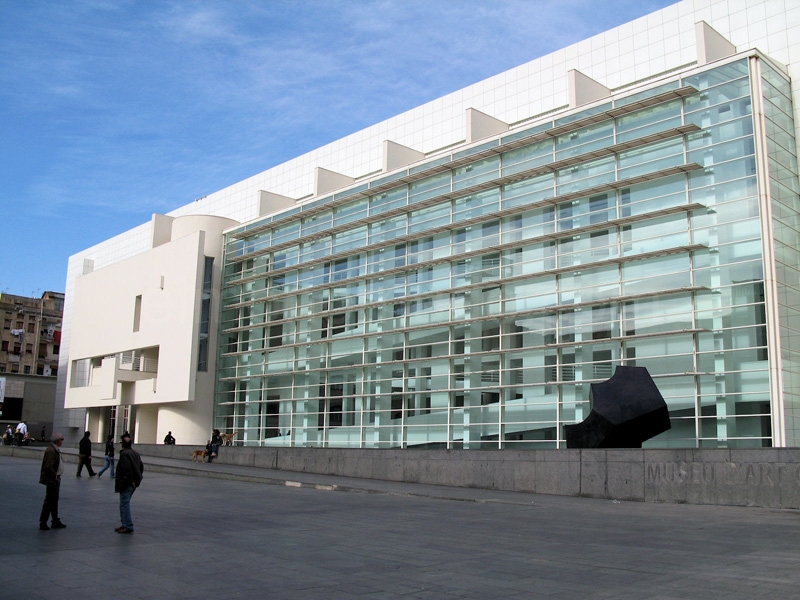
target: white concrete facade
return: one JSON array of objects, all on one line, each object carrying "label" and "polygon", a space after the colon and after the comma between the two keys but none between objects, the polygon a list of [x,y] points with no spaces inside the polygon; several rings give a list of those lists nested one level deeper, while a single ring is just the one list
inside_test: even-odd
[{"label": "white concrete facade", "polygon": [[[800,3],[796,0],[686,0],[425,104],[284,163],[172,211],[168,216],[213,215],[244,223],[270,212],[264,197],[306,199],[322,191],[319,174],[324,170],[323,181],[331,182],[329,173],[340,174],[343,185],[397,164],[385,155],[399,145],[409,157],[432,156],[440,149],[479,140],[482,132],[498,133],[491,125],[506,123],[511,129],[549,112],[567,108],[586,99],[574,93],[584,77],[611,91],[634,87],[667,72],[712,59],[726,46],[698,24],[704,22],[739,51],[756,48],[787,67],[792,81],[796,141],[800,136],[797,126],[800,121],[800,39],[792,32],[800,30]],[[139,344],[129,346],[128,333],[120,334],[110,351],[103,340],[83,339],[87,328],[100,338],[105,335],[98,326],[90,327],[100,313],[82,306],[86,301],[96,308],[109,284],[160,264],[161,255],[151,246],[156,221],[130,230],[71,257],[67,271],[65,311],[56,404],[68,409],[109,404],[111,399],[80,400],[68,391],[70,361],[146,346]],[[82,410],[70,410],[56,417],[56,422],[79,431],[88,423]],[[174,400],[190,400],[190,387],[185,374],[175,374]],[[203,443],[206,433],[197,436],[191,426],[184,439],[171,427],[179,442]],[[97,284],[78,283],[88,270],[92,270]],[[705,44],[698,44],[699,30],[708,33]],[[175,410],[182,405],[169,403],[159,410]],[[206,245],[213,238],[221,244],[219,235],[206,235]],[[213,393],[213,373],[209,373],[209,393]],[[496,121],[483,120],[474,113],[480,113]],[[185,304],[173,305],[173,310],[184,310]],[[285,203],[274,204],[276,210],[285,208]],[[185,329],[173,333],[187,336]],[[91,294],[100,294],[100,299],[91,299]],[[159,424],[155,435],[163,435]],[[114,314],[102,318],[113,321]]]},{"label": "white concrete facade", "polygon": [[[215,347],[216,317],[219,299],[211,282],[219,279],[222,231],[237,223],[221,217],[187,216],[174,219],[157,215],[153,220],[153,248],[79,277],[75,283],[71,349],[64,403],[65,408],[86,408],[89,414],[87,425],[99,440],[109,432],[111,407],[132,406],[135,414],[115,415],[116,429],[132,429],[138,442],[155,443],[171,431],[179,440],[202,440],[210,431],[213,396],[214,351],[206,352],[203,366],[198,368],[202,334],[206,334],[205,349]],[[215,260],[211,281],[204,285],[207,257]],[[212,308],[204,318],[204,299]]]}]

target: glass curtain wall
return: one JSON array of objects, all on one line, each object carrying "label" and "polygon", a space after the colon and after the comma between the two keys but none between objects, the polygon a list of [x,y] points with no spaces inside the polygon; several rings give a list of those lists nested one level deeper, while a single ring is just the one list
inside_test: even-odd
[{"label": "glass curtain wall", "polygon": [[[772,445],[769,367],[763,260],[749,61],[745,58],[634,94],[376,179],[330,197],[249,224],[227,234],[214,426],[239,431],[245,444],[343,447],[564,448],[563,425],[582,421],[589,414],[589,384],[609,378],[618,364],[647,366],[669,406],[673,429],[646,443],[648,447],[751,447]],[[773,193],[773,204],[782,203],[780,245],[797,247],[797,191],[797,162],[792,151],[788,85],[780,73],[768,71],[774,139],[769,175],[784,187]],[[784,302],[782,315],[794,322],[792,302]],[[798,270],[796,254],[781,263]]]}]

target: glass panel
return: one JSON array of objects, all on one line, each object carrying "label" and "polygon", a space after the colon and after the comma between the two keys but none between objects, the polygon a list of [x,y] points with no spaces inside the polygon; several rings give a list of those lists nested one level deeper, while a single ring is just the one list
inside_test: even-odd
[{"label": "glass panel", "polygon": [[554,241],[550,241],[542,243],[530,245],[505,251],[502,253],[503,277],[514,277],[522,275],[533,274],[543,271],[554,269],[556,265],[555,255],[556,245]]},{"label": "glass panel", "polygon": [[684,175],[676,175],[620,189],[621,216],[625,217],[642,214],[661,209],[686,204],[686,179]]},{"label": "glass panel", "polygon": [[546,206],[541,208],[533,210],[504,219],[502,223],[502,239],[503,243],[518,241],[537,237],[555,231],[555,208],[552,206]]},{"label": "glass panel", "polygon": [[559,170],[557,174],[558,182],[558,194],[574,192],[614,181],[615,177],[614,171],[615,165],[615,158],[611,156],[583,163],[563,169]]},{"label": "glass panel", "polygon": [[554,195],[554,175],[550,173],[526,179],[522,181],[502,186],[502,206],[504,209],[533,203],[543,199],[549,198]]},{"label": "glass panel", "polygon": [[683,78],[683,85],[690,85],[702,90],[720,83],[740,78],[749,74],[747,59],[743,59],[739,61]]},{"label": "glass panel", "polygon": [[726,102],[706,109],[702,109],[686,114],[685,119],[686,123],[695,124],[703,128],[720,123],[741,118],[751,114],[752,104],[750,97],[749,96],[730,102]]},{"label": "glass panel", "polygon": [[669,82],[647,90],[633,94],[617,100],[615,100],[614,105],[616,107],[624,106],[659,94],[679,87],[679,83],[676,79],[676,81]]},{"label": "glass panel", "polygon": [[451,220],[451,203],[448,201],[428,208],[412,211],[408,214],[409,233],[414,233],[449,224]]},{"label": "glass panel", "polygon": [[613,120],[602,121],[557,137],[556,140],[556,160],[579,155],[598,148],[611,145],[613,133]]},{"label": "glass panel", "polygon": [[631,255],[645,253],[688,244],[689,240],[688,222],[685,214],[678,214],[636,223],[621,228],[622,255]]},{"label": "glass panel", "polygon": [[622,265],[623,290],[626,295],[633,294],[650,293],[658,291],[687,287],[691,285],[688,255],[674,255],[626,263]]},{"label": "glass panel", "polygon": [[543,141],[506,152],[502,154],[502,176],[510,175],[552,162],[553,158],[553,143],[552,139],[547,139]]},{"label": "glass panel", "polygon": [[599,194],[589,197],[582,198],[559,204],[557,208],[558,226],[559,231],[600,224],[616,217],[616,204],[613,192]]},{"label": "glass panel", "polygon": [[330,254],[331,248],[331,238],[328,236],[321,238],[301,244],[300,253],[300,262],[305,262],[324,257]]},{"label": "glass panel", "polygon": [[368,203],[367,199],[360,199],[334,208],[333,213],[333,225],[337,226],[352,222],[366,217],[368,213]]},{"label": "glass panel", "polygon": [[[482,160],[478,162],[459,167],[453,170],[453,190],[460,190],[499,177],[500,156],[494,156]],[[416,201],[414,184],[412,184],[412,202]]]},{"label": "glass panel", "polygon": [[407,186],[404,185],[369,197],[369,215],[379,214],[398,207],[405,206],[407,202],[408,190]]},{"label": "glass panel", "polygon": [[338,232],[333,235],[332,248],[333,253],[341,252],[360,247],[366,244],[367,236],[367,226],[362,226]]},{"label": "glass panel", "polygon": [[405,266],[406,262],[406,248],[405,244],[396,244],[371,251],[368,255],[368,273],[376,273],[388,269]]},{"label": "glass panel", "polygon": [[453,242],[452,254],[454,255],[481,249],[499,244],[499,221],[491,221],[491,222],[463,227],[452,232],[452,244]]},{"label": "glass panel", "polygon": [[275,245],[297,238],[300,234],[300,225],[299,221],[294,221],[282,226],[275,228],[272,232],[272,244]]},{"label": "glass panel", "polygon": [[480,193],[471,195],[457,199],[453,203],[453,222],[470,219],[497,211],[499,207],[500,190],[497,188]]},{"label": "glass panel", "polygon": [[425,200],[442,194],[450,191],[451,183],[451,171],[442,172],[412,183],[409,187],[409,203],[413,203]]},{"label": "glass panel", "polygon": [[298,264],[299,260],[299,246],[293,246],[274,253],[272,258],[273,270],[277,270]]},{"label": "glass panel", "polygon": [[383,242],[406,234],[406,227],[407,215],[399,215],[390,219],[386,219],[372,223],[369,227],[369,243],[371,244]]},{"label": "glass panel", "polygon": [[660,170],[683,163],[683,140],[680,138],[676,140],[669,140],[652,144],[632,150],[619,153],[618,164],[618,179],[630,178],[641,174]]},{"label": "glass panel", "polygon": [[421,262],[449,256],[450,252],[450,232],[443,232],[435,235],[422,238],[408,242],[407,246],[408,252],[408,264],[415,264]]},{"label": "glass panel", "polygon": [[617,264],[605,267],[590,269],[564,274],[559,277],[559,299],[561,304],[574,304],[619,296],[619,270]]},{"label": "glass panel", "polygon": [[623,308],[623,327],[625,335],[630,336],[640,334],[644,335],[693,328],[692,314],[693,310],[692,300],[689,295],[676,295],[650,299],[640,299],[633,302],[626,302]]},{"label": "glass panel", "polygon": [[556,290],[555,277],[545,277],[530,281],[510,283],[503,285],[503,296],[505,300],[503,308],[505,312],[511,312],[536,309],[556,305]]},{"label": "glass panel", "polygon": [[303,218],[301,224],[301,235],[308,235],[331,228],[332,223],[332,211],[324,211],[308,217]]}]

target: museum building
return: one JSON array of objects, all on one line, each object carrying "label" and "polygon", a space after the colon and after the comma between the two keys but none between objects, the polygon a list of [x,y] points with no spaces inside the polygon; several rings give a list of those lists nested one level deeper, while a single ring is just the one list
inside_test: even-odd
[{"label": "museum building", "polygon": [[646,447],[737,448],[798,445],[800,396],[797,384],[800,318],[800,201],[791,66],[800,56],[788,33],[800,12],[767,2],[706,2],[687,0],[423,106],[246,180],[70,258],[60,384],[64,399],[64,423],[104,433],[124,427],[134,430],[138,443],[155,443],[170,429],[182,443],[203,443],[211,426],[234,433],[244,445],[373,448],[521,449],[565,447],[564,426],[582,421],[590,413],[590,384],[608,379],[619,365],[647,367],[669,408],[672,428],[646,443]]}]

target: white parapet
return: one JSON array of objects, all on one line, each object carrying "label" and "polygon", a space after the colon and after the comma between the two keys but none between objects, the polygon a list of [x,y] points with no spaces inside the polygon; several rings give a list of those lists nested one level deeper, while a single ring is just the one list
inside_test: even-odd
[{"label": "white parapet", "polygon": [[315,195],[318,196],[326,194],[335,190],[343,188],[353,184],[355,179],[346,175],[339,173],[320,167],[315,167]]},{"label": "white parapet", "polygon": [[509,129],[509,125],[502,121],[478,110],[473,108],[466,108],[466,143],[470,143],[505,132]]},{"label": "white parapet", "polygon": [[611,90],[607,87],[577,70],[573,69],[568,71],[569,102],[570,108],[575,108],[611,96]]},{"label": "white parapet", "polygon": [[732,55],[736,53],[736,47],[704,21],[699,21],[695,26],[697,61],[698,65],[703,65]]}]

